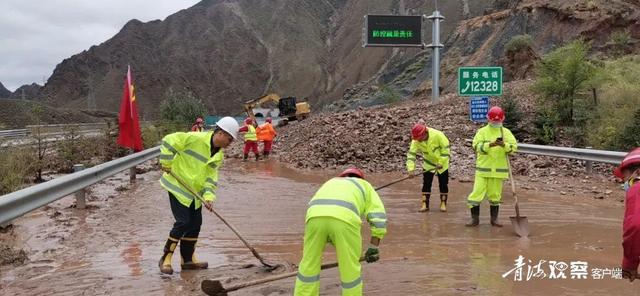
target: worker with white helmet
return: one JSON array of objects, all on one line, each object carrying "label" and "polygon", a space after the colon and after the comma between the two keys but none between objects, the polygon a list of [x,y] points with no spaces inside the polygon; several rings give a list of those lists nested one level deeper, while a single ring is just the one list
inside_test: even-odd
[{"label": "worker with white helmet", "polygon": [[159,262],[160,272],[167,274],[173,274],[171,263],[173,253],[179,242],[182,261],[181,269],[205,269],[209,266],[207,262],[199,262],[195,259],[194,252],[202,221],[201,208],[203,204],[184,187],[169,172],[181,179],[190,187],[201,194],[204,200],[204,206],[212,212],[212,204],[216,197],[216,191],[218,187],[218,171],[222,165],[224,156],[223,151],[237,137],[239,128],[238,122],[233,117],[223,117],[217,123],[213,132],[186,133],[180,132],[167,135],[163,139],[159,156],[162,169],[166,172],[160,179],[160,185],[168,191],[171,208],[175,221],[164,248],[164,252]]}]

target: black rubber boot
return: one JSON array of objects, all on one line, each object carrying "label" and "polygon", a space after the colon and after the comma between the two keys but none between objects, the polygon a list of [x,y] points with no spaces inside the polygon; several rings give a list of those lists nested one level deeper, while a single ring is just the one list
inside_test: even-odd
[{"label": "black rubber boot", "polygon": [[243,157],[243,161],[247,161],[248,157],[248,154],[244,154]]},{"label": "black rubber boot", "polygon": [[474,227],[479,225],[479,220],[480,208],[479,206],[475,206],[470,209],[471,216],[471,220],[467,223],[466,222],[465,226],[470,227]]},{"label": "black rubber boot", "polygon": [[503,227],[503,225],[498,222],[499,206],[500,205],[491,205],[490,208],[491,221],[491,225],[495,227]]},{"label": "black rubber boot", "polygon": [[186,237],[180,240],[180,250],[182,261],[181,267],[183,270],[206,269],[208,268],[208,262],[199,262],[196,260],[194,255],[195,251],[195,246],[198,238],[186,238]]},{"label": "black rubber boot", "polygon": [[169,237],[167,241],[163,250],[164,253],[160,259],[159,264],[160,271],[165,274],[172,274],[173,270],[171,264],[172,256],[175,249],[177,245],[178,240],[173,238]]}]

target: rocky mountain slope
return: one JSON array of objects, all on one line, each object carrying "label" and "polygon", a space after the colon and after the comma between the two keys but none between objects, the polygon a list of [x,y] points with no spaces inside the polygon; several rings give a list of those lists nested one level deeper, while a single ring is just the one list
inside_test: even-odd
[{"label": "rocky mountain slope", "polygon": [[[164,92],[169,88],[190,90],[205,101],[211,113],[241,113],[240,103],[270,92],[306,98],[315,106],[333,101],[341,97],[346,88],[375,74],[386,67],[389,57],[414,56],[417,50],[393,50],[386,48],[361,48],[362,17],[368,13],[386,14],[398,11],[401,5],[399,0],[337,0],[307,1],[287,0],[267,1],[243,0],[237,1],[205,0],[188,9],[182,10],[161,21],[142,22],[135,20],[129,21],[113,38],[61,62],[38,95],[46,102],[65,107],[86,108],[89,95],[95,96],[98,109],[116,111],[121,93],[123,75],[128,64],[132,65],[142,116],[146,119],[157,117],[159,102]],[[462,18],[481,14],[491,1],[445,1],[439,6],[448,19],[443,25],[445,33],[451,32]],[[415,1],[405,0],[405,10],[415,14],[424,13],[429,14],[433,9],[433,1]]]},{"label": "rocky mountain slope", "polygon": [[0,81],[0,98],[7,98],[12,94],[11,91],[10,91],[4,87],[4,86]]},{"label": "rocky mountain slope", "polygon": [[[525,69],[532,70],[532,59],[516,60],[505,57],[505,46],[514,36],[526,34],[532,36],[535,46],[535,52],[530,57],[540,55],[579,37],[592,42],[594,52],[600,52],[606,49],[613,33],[627,31],[634,40],[640,38],[640,1],[634,0],[521,0],[519,1],[496,1],[492,10],[488,10],[487,14],[461,21],[456,29],[446,40],[441,65],[441,85],[445,93],[456,93],[457,70],[458,66],[482,66],[497,65],[505,67],[505,77],[519,79],[527,76]],[[393,59],[389,67],[370,80],[359,84],[347,90],[343,99],[330,106],[329,110],[343,110],[356,107],[384,103],[385,93],[396,92],[398,97],[408,98],[429,93],[431,88],[431,57],[429,51],[423,51],[408,59]],[[640,47],[636,46],[632,51],[640,52]]]}]

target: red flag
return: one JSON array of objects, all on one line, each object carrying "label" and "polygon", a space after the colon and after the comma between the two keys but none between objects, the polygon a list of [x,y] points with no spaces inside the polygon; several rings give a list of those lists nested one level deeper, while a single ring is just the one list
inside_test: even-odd
[{"label": "red flag", "polygon": [[132,148],[136,152],[141,151],[143,147],[137,109],[136,103],[135,90],[132,80],[130,67],[128,66],[125,82],[119,117],[119,135],[117,141],[118,144],[124,147]]}]

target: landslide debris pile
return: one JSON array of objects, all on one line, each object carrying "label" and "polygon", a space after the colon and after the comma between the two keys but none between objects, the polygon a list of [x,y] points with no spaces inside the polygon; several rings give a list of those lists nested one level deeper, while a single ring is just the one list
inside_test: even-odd
[{"label": "landslide debris pile", "polygon": [[[281,161],[303,169],[339,169],[353,165],[360,167],[369,172],[384,172],[405,171],[406,154],[410,141],[410,127],[421,118],[429,127],[443,131],[449,137],[451,148],[450,174],[454,177],[469,181],[473,179],[475,168],[475,155],[470,144],[476,131],[483,125],[470,123],[467,100],[453,95],[445,95],[441,102],[434,105],[423,100],[419,102],[408,102],[392,107],[363,108],[339,113],[325,113],[280,129],[275,145],[275,152]],[[525,154],[519,154],[512,159],[515,174],[527,176],[532,178],[562,176],[580,176],[584,174],[584,166],[581,162],[554,158],[554,159]],[[530,101],[521,102],[526,117],[531,117]],[[601,172],[607,170],[608,166],[596,166]],[[528,125],[530,118],[525,118],[521,124]],[[530,138],[526,137],[518,142],[531,142]]]}]

